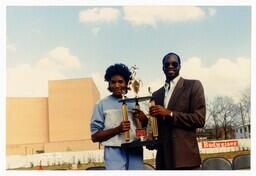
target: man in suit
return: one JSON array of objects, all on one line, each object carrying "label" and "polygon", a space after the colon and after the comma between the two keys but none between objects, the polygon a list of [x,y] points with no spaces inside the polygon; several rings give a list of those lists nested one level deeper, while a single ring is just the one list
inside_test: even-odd
[{"label": "man in suit", "polygon": [[180,57],[174,53],[169,53],[162,59],[163,71],[166,77],[165,85],[155,92],[152,95],[156,105],[149,108],[150,115],[157,117],[159,133],[159,143],[157,147],[156,165],[156,169],[161,170],[183,170],[200,169],[201,160],[196,136],[196,128],[202,128],[205,123],[206,109],[204,93],[203,87],[200,81],[196,80],[191,80],[185,79],[179,76],[181,65]]}]

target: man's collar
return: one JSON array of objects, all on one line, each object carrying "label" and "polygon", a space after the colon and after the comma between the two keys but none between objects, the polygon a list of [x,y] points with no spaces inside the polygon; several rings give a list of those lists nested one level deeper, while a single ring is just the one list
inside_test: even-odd
[{"label": "man's collar", "polygon": [[176,85],[179,80],[181,76],[179,75],[171,81],[172,83]]},{"label": "man's collar", "polygon": [[180,75],[178,75],[178,76],[174,78],[174,79],[169,82],[165,81],[165,82],[164,86],[165,90],[169,90],[170,88],[170,82],[172,85],[176,85],[180,78]]}]

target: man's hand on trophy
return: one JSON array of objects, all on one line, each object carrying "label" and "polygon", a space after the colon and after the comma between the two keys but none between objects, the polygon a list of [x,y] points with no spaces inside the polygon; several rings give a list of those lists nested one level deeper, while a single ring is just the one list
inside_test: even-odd
[{"label": "man's hand on trophy", "polygon": [[133,116],[138,119],[139,119],[142,124],[147,124],[148,120],[147,116],[145,115],[143,111],[140,110],[135,108],[134,110],[133,108]]},{"label": "man's hand on trophy", "polygon": [[121,134],[122,133],[126,131],[130,130],[130,121],[122,121],[118,127],[118,128]]},{"label": "man's hand on trophy", "polygon": [[160,105],[154,105],[156,106],[151,106],[149,109],[149,111],[150,115],[155,117],[159,116],[166,117],[164,116],[169,116],[171,112],[170,110],[166,109]]}]

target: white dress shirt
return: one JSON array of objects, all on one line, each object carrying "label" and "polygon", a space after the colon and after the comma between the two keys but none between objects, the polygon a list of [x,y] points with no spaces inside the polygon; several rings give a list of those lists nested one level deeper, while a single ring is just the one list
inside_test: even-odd
[{"label": "white dress shirt", "polygon": [[170,82],[170,86],[169,83],[165,82],[164,89],[165,87],[165,94],[164,103],[164,107],[167,108],[168,106],[168,104],[170,100],[171,96],[176,85],[180,78],[179,74],[176,78],[171,81]]}]

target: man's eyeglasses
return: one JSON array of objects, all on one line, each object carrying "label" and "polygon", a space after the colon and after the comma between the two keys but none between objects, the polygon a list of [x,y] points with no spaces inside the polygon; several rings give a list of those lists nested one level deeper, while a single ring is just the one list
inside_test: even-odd
[{"label": "man's eyeglasses", "polygon": [[164,63],[164,67],[167,68],[171,65],[175,68],[177,68],[179,65],[179,63],[175,61],[171,62],[170,63],[168,62]]}]

